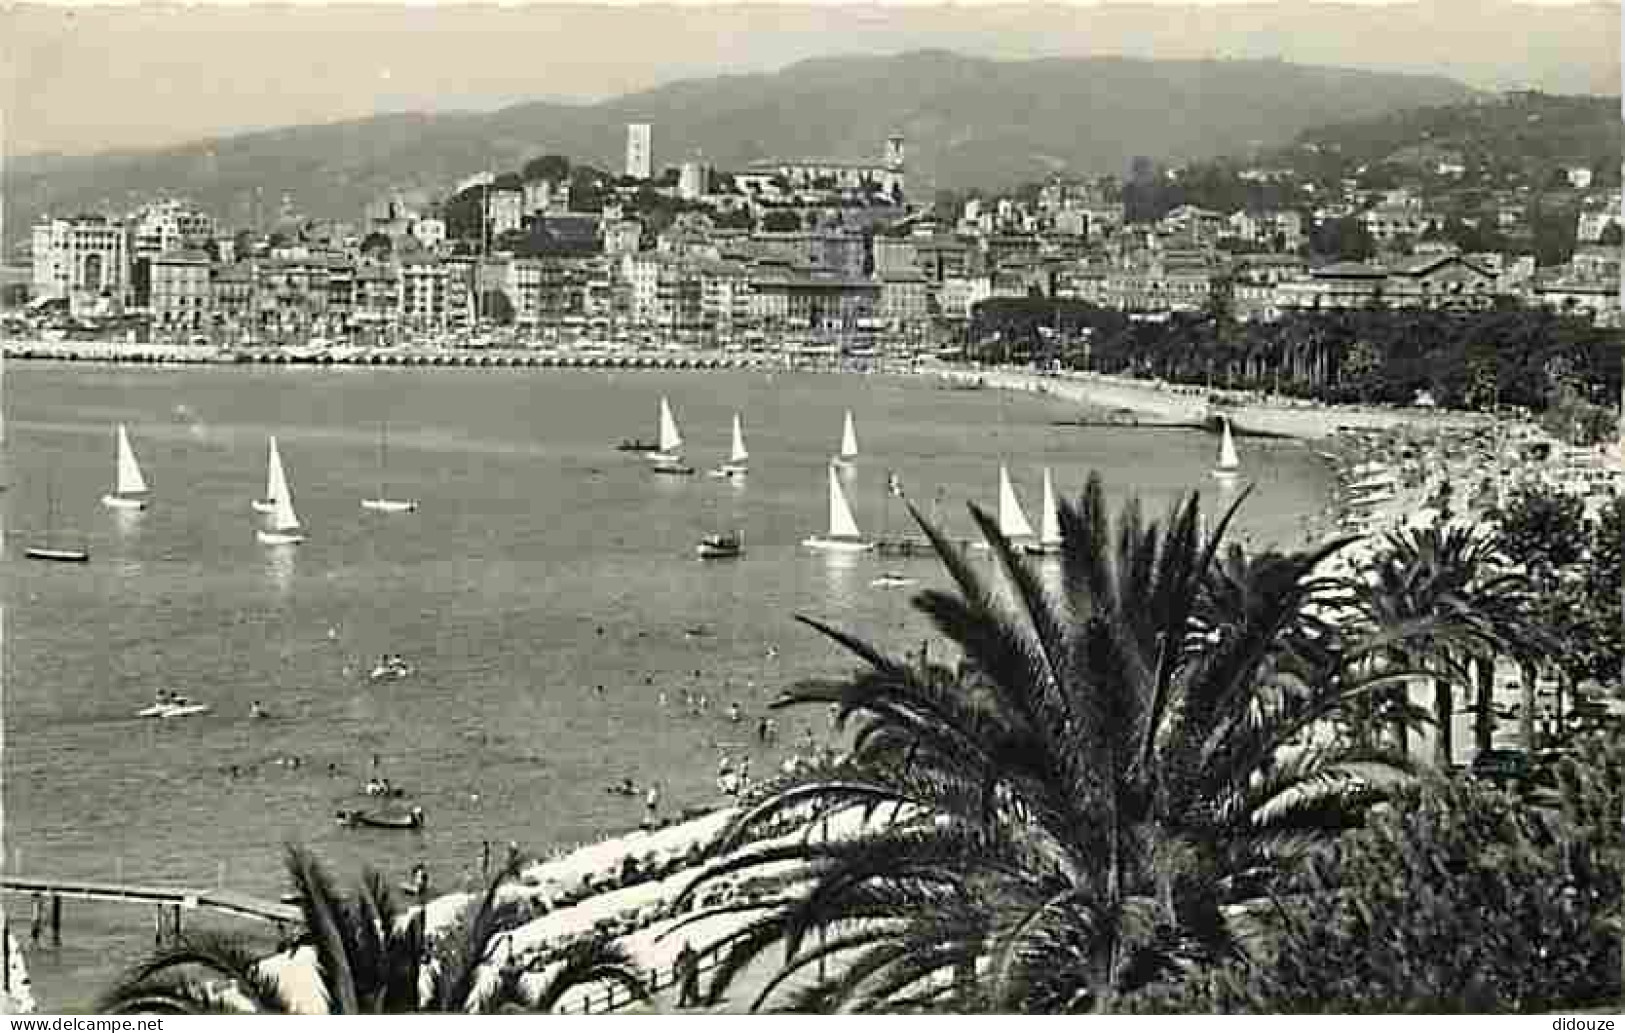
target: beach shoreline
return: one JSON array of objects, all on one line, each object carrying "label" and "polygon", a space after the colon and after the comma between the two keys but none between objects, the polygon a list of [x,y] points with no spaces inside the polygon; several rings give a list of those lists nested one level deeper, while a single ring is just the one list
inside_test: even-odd
[{"label": "beach shoreline", "polygon": [[1216,406],[1209,400],[1213,393],[1199,387],[1165,384],[1114,375],[1082,372],[1042,374],[1022,369],[942,370],[940,376],[953,382],[1046,395],[1089,407],[1151,417],[1151,422],[1124,420],[1131,425],[1201,426],[1213,416],[1226,415],[1239,435],[1250,433],[1310,440],[1328,439],[1342,430],[1386,430],[1411,424],[1431,429],[1470,430],[1492,426],[1493,416],[1422,408],[1389,408],[1366,406],[1337,406],[1298,400],[1252,401],[1232,406]]}]

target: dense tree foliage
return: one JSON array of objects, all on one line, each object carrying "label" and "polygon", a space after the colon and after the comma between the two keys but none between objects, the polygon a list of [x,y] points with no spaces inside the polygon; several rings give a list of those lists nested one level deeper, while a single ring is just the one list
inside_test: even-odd
[{"label": "dense tree foliage", "polygon": [[1587,399],[1606,406],[1620,395],[1621,351],[1619,331],[1594,327],[1583,317],[1505,303],[1483,312],[1466,313],[1437,310],[1347,310],[1290,313],[1277,321],[1224,326],[1205,315],[1177,314],[1164,323],[1134,322],[1117,335],[1098,337],[1090,351],[1093,369],[1240,389],[1265,390],[1335,402],[1412,403],[1418,391],[1428,391],[1441,406],[1472,409],[1509,404],[1544,410],[1565,383],[1582,391]]},{"label": "dense tree foliage", "polygon": [[1567,681],[1574,685],[1588,679],[1625,687],[1625,615],[1621,593],[1625,546],[1625,496],[1616,496],[1588,521],[1580,498],[1534,483],[1519,486],[1494,516],[1503,548],[1509,559],[1530,571],[1544,588],[1532,601],[1533,614],[1558,645],[1552,657]]},{"label": "dense tree foliage", "polygon": [[1304,867],[1291,885],[1253,913],[1263,947],[1248,963],[1219,966],[1200,977],[1166,984],[1129,1003],[1142,1011],[1277,1013],[1526,1013],[1563,1010],[1601,1003],[1619,994],[1620,852],[1597,829],[1619,826],[1619,772],[1612,772],[1612,810],[1603,811],[1608,789],[1590,774],[1574,779],[1572,814],[1591,814],[1594,827],[1527,807],[1504,794],[1463,783],[1431,783],[1371,816],[1366,827],[1346,835],[1333,849]]},{"label": "dense tree foliage", "polygon": [[[1353,696],[1366,692],[1367,644],[1342,637],[1319,616],[1334,586],[1314,572],[1342,541],[1302,554],[1219,552],[1233,509],[1205,535],[1195,496],[1182,500],[1164,523],[1144,520],[1133,502],[1112,522],[1097,477],[1059,512],[1064,541],[1058,586],[1051,591],[981,510],[971,510],[994,555],[1000,585],[920,519],[958,591],[924,591],[914,603],[965,654],[968,675],[895,660],[857,638],[808,620],[867,664],[848,681],[801,685],[781,705],[832,705],[859,725],[851,760],[786,778],[767,799],[742,813],[716,848],[721,857],[695,885],[743,871],[799,865],[815,886],[806,894],[754,906],[758,917],[722,942],[724,973],[770,949],[785,951],[785,969],[757,1001],[768,1001],[786,980],[816,979],[819,1008],[890,1010],[936,1005],[1041,1012],[1096,1011],[1164,974],[1228,957],[1236,946],[1226,907],[1269,891],[1278,868],[1349,827],[1408,770],[1405,760],[1384,752],[1311,744],[1308,733]],[[736,848],[786,819],[840,822],[846,833]]]},{"label": "dense tree foliage", "polygon": [[524,181],[546,180],[552,182],[562,181],[568,178],[571,170],[571,163],[568,157],[552,154],[538,157],[527,161],[523,168],[522,177]]}]

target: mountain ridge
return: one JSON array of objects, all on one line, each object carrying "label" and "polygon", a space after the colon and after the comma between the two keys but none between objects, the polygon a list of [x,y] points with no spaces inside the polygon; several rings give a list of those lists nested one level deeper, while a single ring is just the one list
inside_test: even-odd
[{"label": "mountain ridge", "polygon": [[727,170],[764,158],[822,157],[877,161],[886,135],[900,131],[908,141],[910,192],[923,201],[938,187],[999,188],[1058,169],[1076,174],[1123,173],[1134,155],[1177,162],[1283,144],[1307,128],[1414,107],[1468,100],[1478,94],[1452,79],[1258,60],[1163,61],[1118,56],[1000,61],[928,48],[889,56],[828,57],[771,72],[682,79],[659,87],[582,106],[539,100],[488,112],[426,113],[394,112],[363,119],[263,130],[151,150],[93,156],[14,159],[5,169],[10,213],[26,227],[40,212],[124,206],[155,193],[188,196],[227,222],[240,223],[289,192],[303,212],[314,217],[356,219],[366,201],[392,189],[447,190],[457,179],[483,169],[512,170],[541,153],[559,153],[618,173],[628,121],[654,124],[655,168],[698,158]]}]

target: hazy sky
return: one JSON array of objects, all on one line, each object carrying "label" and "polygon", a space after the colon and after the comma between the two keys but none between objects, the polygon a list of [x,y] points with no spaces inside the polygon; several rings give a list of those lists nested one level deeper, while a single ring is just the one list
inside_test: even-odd
[{"label": "hazy sky", "polygon": [[[361,117],[385,111],[488,108],[530,99],[590,100],[651,87],[680,77],[771,70],[808,57],[940,47],[1004,59],[1105,53],[1152,57],[1263,57],[1438,73],[1488,88],[1533,85],[1560,91],[1618,92],[1619,2],[1568,5],[1540,12],[1503,0],[1395,0],[1416,26],[1396,32],[1388,12],[1308,0],[1152,0],[1111,4],[963,3],[945,7],[913,2],[854,5],[826,0],[710,4],[424,3],[387,5],[354,0],[278,4],[206,1],[195,6],[33,4],[0,11],[0,82],[6,152],[20,154],[152,147],[231,131]],[[1189,9],[1170,18],[1175,3]]]}]

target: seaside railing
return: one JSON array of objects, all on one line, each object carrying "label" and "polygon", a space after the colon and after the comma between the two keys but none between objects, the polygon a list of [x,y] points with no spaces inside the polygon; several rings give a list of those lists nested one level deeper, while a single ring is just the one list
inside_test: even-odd
[{"label": "seaside railing", "polygon": [[[599,1014],[620,1011],[648,1000],[635,994],[629,988],[608,982],[602,991],[583,994],[557,1009],[560,1014]],[[646,987],[651,997],[663,990],[677,990],[682,979],[677,962],[663,968],[658,968],[649,972]],[[696,958],[696,973],[701,976],[711,972],[721,965],[721,958],[712,953],[705,953]]]}]

